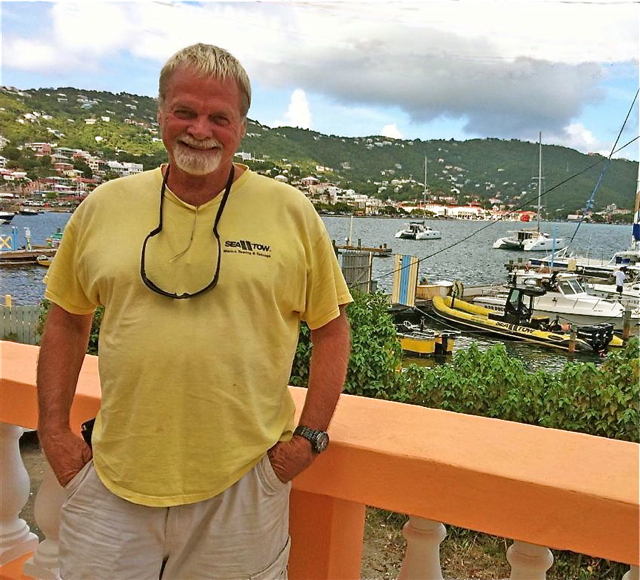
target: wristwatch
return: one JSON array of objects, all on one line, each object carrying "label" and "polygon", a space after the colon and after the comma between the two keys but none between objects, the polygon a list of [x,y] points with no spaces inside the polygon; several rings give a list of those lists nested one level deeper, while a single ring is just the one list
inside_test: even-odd
[{"label": "wristwatch", "polygon": [[329,443],[329,437],[326,431],[315,430],[305,426],[299,425],[294,431],[294,435],[298,435],[303,437],[311,443],[313,451],[318,454],[326,450]]}]

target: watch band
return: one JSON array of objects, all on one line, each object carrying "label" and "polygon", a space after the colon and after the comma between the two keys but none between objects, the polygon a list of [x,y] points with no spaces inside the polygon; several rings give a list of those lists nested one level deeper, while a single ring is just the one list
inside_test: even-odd
[{"label": "watch band", "polygon": [[327,432],[313,429],[299,424],[294,431],[294,435],[298,435],[308,440],[311,444],[313,451],[318,454],[326,450],[329,443],[329,437]]}]

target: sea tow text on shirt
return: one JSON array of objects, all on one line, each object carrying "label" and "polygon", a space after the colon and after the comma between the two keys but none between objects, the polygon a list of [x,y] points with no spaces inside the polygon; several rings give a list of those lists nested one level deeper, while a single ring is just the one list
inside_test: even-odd
[{"label": "sea tow text on shirt", "polygon": [[232,239],[225,242],[225,246],[224,253],[236,253],[254,255],[269,258],[271,257],[270,252],[271,250],[270,246],[245,240],[234,241]]}]

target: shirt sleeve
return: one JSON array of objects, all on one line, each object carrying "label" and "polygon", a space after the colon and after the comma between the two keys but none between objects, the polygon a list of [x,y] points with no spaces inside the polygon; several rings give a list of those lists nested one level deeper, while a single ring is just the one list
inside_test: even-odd
[{"label": "shirt sleeve", "polygon": [[315,214],[317,222],[318,234],[317,238],[311,249],[308,261],[306,292],[306,307],[302,317],[312,330],[319,328],[338,317],[340,313],[339,307],[353,301],[342,273],[332,244],[320,217]]},{"label": "shirt sleeve", "polygon": [[93,313],[97,305],[86,293],[80,278],[80,266],[79,262],[80,252],[79,244],[82,210],[79,208],[69,221],[64,231],[61,243],[45,277],[46,288],[44,297],[72,314],[84,315]]}]

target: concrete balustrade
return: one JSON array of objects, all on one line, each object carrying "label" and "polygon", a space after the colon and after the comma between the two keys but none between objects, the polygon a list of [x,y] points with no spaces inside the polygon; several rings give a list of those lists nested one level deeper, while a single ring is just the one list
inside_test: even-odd
[{"label": "concrete balustrade", "polygon": [[548,548],[534,545],[523,542],[516,541],[511,545],[507,551],[507,559],[511,567],[511,571],[510,580],[545,580],[546,576],[546,572],[550,569],[553,563],[553,557],[551,552]]},{"label": "concrete balustrade", "polygon": [[412,516],[402,529],[407,542],[406,554],[398,580],[410,580],[420,578],[434,580],[443,580],[439,554],[439,547],[446,535],[446,530],[444,524]]},{"label": "concrete balustrade", "polygon": [[[507,555],[514,580],[542,579],[553,562],[548,548],[573,551],[632,565],[624,580],[638,580],[639,550],[639,498],[638,489],[639,445],[626,442],[407,405],[343,395],[331,426],[332,446],[295,482],[291,504],[292,551],[289,577],[293,580],[359,579],[366,505],[412,515],[404,531],[408,542],[401,579],[441,579],[438,551],[445,532],[441,522],[515,540]],[[35,381],[37,347],[1,342],[2,367],[0,376],[2,472],[0,476],[0,552],[5,562],[0,567],[0,579],[57,578],[57,517],[61,500],[59,486],[47,476],[37,499],[36,517],[47,539],[30,555],[36,544],[18,518],[29,484],[19,466],[18,427],[35,428],[37,420]],[[100,397],[96,357],[86,357],[71,415],[72,428],[79,432],[80,424],[98,411]],[[298,410],[302,407],[306,390],[291,387]],[[8,490],[12,490],[10,501],[4,501]]]},{"label": "concrete balustrade", "polygon": [[21,459],[19,447],[19,439],[25,430],[18,426],[0,423],[0,465],[2,469],[0,482],[2,486],[0,490],[0,565],[5,564],[35,549],[38,543],[38,537],[31,532],[25,521],[18,516],[28,500],[29,492],[29,477]]}]

